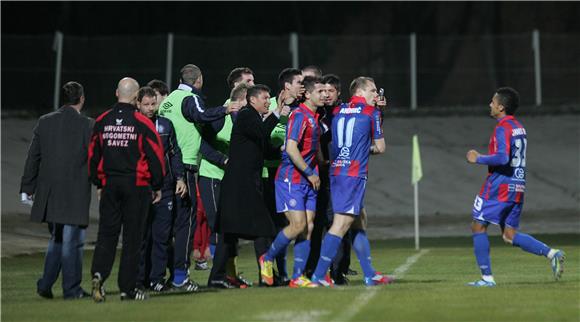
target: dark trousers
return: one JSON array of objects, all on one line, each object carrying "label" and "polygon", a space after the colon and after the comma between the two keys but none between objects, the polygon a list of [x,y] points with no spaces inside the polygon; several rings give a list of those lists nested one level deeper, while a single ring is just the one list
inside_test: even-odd
[{"label": "dark trousers", "polygon": [[161,282],[165,277],[168,265],[173,262],[173,258],[169,258],[169,249],[172,244],[172,233],[174,217],[174,197],[172,190],[170,194],[164,191],[163,196],[159,203],[151,205],[150,210],[145,227],[144,239],[142,244],[138,283],[144,286],[148,286],[152,283]]},{"label": "dark trousers", "polygon": [[[238,241],[238,237],[232,234],[217,233],[218,241],[216,248],[212,266],[208,281],[208,285],[212,281],[223,281],[226,277],[226,265],[229,258],[237,255]],[[261,237],[257,237],[254,240],[254,246],[256,261],[258,264],[259,257],[267,251],[270,245],[270,238]],[[258,265],[258,278],[260,278],[259,263]]]},{"label": "dark trousers", "polygon": [[210,244],[216,247],[218,240],[217,234],[215,231],[215,225],[216,221],[217,209],[219,202],[220,190],[221,184],[221,180],[202,176],[199,176],[199,182],[200,196],[203,204],[211,233],[210,238]]},{"label": "dark trousers", "polygon": [[197,195],[197,191],[195,174],[197,170],[196,166],[184,164],[186,171],[186,181],[188,188],[189,194],[188,198],[184,199],[176,196],[175,204],[176,212],[174,226],[174,270],[187,271],[190,266],[190,259],[192,248],[196,223]]},{"label": "dark trousers", "polygon": [[99,273],[104,282],[110,275],[114,261],[119,237],[122,227],[122,251],[118,277],[118,285],[121,292],[129,292],[135,289],[139,269],[140,251],[143,235],[144,225],[152,199],[151,187],[136,187],[134,179],[110,178],[102,190],[99,208],[100,213],[99,226],[91,271],[92,275]]}]

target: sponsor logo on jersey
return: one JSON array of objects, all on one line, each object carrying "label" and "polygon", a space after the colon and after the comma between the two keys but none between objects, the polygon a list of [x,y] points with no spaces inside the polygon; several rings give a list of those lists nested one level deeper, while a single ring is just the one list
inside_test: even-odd
[{"label": "sponsor logo on jersey", "polygon": [[116,125],[118,126],[122,125],[122,123],[123,119],[116,119]]},{"label": "sponsor logo on jersey", "polygon": [[519,184],[509,184],[508,187],[508,191],[511,192],[525,192],[525,185]]}]

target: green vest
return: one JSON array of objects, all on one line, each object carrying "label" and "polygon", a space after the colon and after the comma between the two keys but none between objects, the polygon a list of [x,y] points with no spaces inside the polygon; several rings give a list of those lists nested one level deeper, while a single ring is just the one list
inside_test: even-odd
[{"label": "green vest", "polygon": [[168,95],[161,103],[158,113],[163,116],[171,120],[175,129],[177,141],[182,153],[182,162],[185,164],[194,165],[198,165],[198,156],[201,143],[201,136],[199,130],[195,124],[186,120],[182,113],[182,106],[183,100],[187,97],[196,95],[188,91],[177,89]]},{"label": "green vest", "polygon": [[[213,148],[227,155],[229,151],[229,146],[231,138],[231,133],[233,125],[231,115],[226,115],[223,128],[219,131],[213,141],[209,142]],[[202,154],[199,170],[199,175],[202,176],[215,179],[222,180],[224,175],[224,171],[221,167],[217,166],[205,159],[205,158]]]},{"label": "green vest", "polygon": [[[285,143],[286,131],[286,125],[288,121],[288,117],[281,116],[279,122],[271,133],[271,142],[273,146],[280,146]],[[264,160],[265,167],[274,168],[278,167],[282,160]],[[277,108],[277,97],[273,97],[270,101],[271,102],[269,110],[273,110]]]}]

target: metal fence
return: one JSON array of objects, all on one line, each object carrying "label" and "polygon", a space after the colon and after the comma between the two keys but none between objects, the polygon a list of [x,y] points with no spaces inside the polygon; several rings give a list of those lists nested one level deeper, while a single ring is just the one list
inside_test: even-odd
[{"label": "metal fence", "polygon": [[580,34],[545,34],[538,32],[511,35],[429,36],[422,35],[308,36],[293,34],[285,36],[253,36],[229,38],[206,38],[177,35],[81,37],[63,35],[58,32],[54,35],[14,36],[2,34],[2,109],[46,112],[58,105],[58,89],[63,81],[76,80],[84,85],[87,98],[86,109],[92,116],[105,109],[115,101],[114,92],[118,80],[127,75],[138,80],[142,85],[155,78],[167,81],[174,89],[177,83],[179,69],[189,62],[201,67],[204,74],[204,91],[211,106],[222,103],[229,91],[225,79],[230,70],[239,66],[248,66],[254,70],[257,82],[266,84],[277,90],[276,80],[278,74],[284,67],[299,67],[312,64],[320,66],[325,73],[336,73],[343,81],[343,98],[347,96],[348,84],[354,77],[362,75],[374,77],[377,85],[385,88],[391,106],[402,108],[442,107],[486,105],[495,87],[507,85],[520,90],[523,105],[580,105]]}]

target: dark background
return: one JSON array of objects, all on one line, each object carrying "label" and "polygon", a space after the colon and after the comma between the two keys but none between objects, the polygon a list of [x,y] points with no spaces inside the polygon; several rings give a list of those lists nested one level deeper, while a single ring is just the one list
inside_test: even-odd
[{"label": "dark background", "polygon": [[64,33],[62,81],[76,80],[84,84],[87,95],[86,113],[95,117],[115,101],[114,90],[118,80],[125,76],[135,77],[142,86],[154,77],[165,81],[165,68],[167,33],[175,34],[171,87],[176,88],[179,68],[188,63],[198,64],[204,73],[204,92],[208,97],[208,105],[220,105],[229,93],[225,79],[231,68],[248,65],[255,71],[257,81],[277,90],[276,79],[281,69],[291,66],[292,57],[288,49],[289,33],[299,33],[300,67],[311,64],[319,65],[325,73],[336,73],[343,79],[343,99],[351,79],[361,75],[373,76],[380,87],[384,87],[392,107],[406,109],[410,106],[409,33],[417,33],[418,104],[420,108],[472,106],[486,105],[495,88],[508,85],[520,90],[523,105],[535,106],[534,62],[531,47],[531,30],[538,29],[541,34],[543,108],[580,104],[580,2],[244,2],[2,2],[2,112],[24,111],[39,114],[51,111],[53,103],[55,53],[52,48],[56,29]]},{"label": "dark background", "polygon": [[185,1],[178,2],[11,2],[2,1],[2,34],[33,34],[49,32],[59,29],[66,34],[94,36],[99,35],[175,33],[202,36],[239,36],[251,34],[277,35],[295,32],[306,35],[325,34],[408,34],[412,32],[429,35],[446,34],[476,34],[487,33],[498,34],[527,32],[535,28],[551,33],[580,32],[580,3],[547,1],[541,2],[365,2],[341,1],[311,2],[307,1],[251,2],[230,2],[226,1],[198,2]]}]

